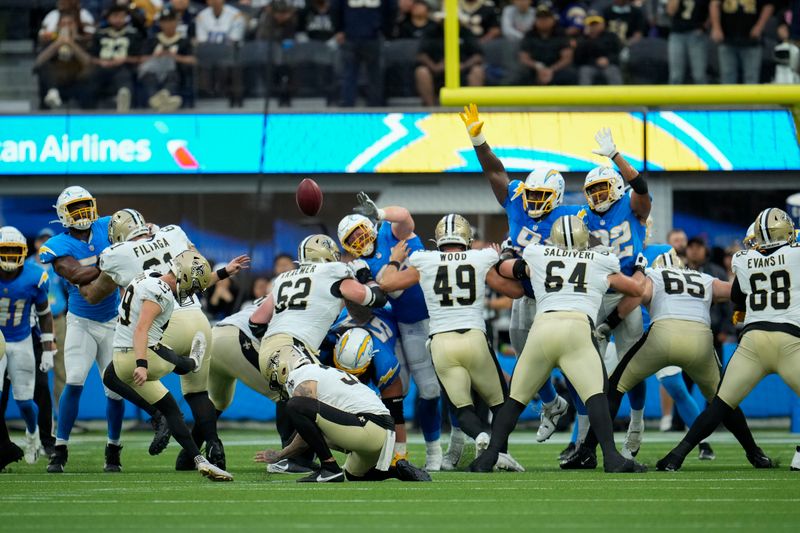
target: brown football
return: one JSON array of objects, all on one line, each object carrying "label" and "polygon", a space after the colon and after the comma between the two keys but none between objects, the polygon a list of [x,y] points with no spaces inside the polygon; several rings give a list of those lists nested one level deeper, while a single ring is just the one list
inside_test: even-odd
[{"label": "brown football", "polygon": [[323,195],[321,189],[314,180],[306,178],[301,181],[296,191],[296,203],[301,212],[307,216],[315,216],[321,209],[323,202]]}]

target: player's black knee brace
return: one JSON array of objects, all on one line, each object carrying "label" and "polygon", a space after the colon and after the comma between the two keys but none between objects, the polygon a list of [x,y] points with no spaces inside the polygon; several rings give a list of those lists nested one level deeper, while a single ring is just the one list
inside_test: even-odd
[{"label": "player's black knee brace", "polygon": [[390,416],[394,419],[395,425],[401,425],[405,423],[405,420],[403,408],[403,402],[404,398],[401,396],[395,396],[397,397],[381,398],[381,399],[385,406],[390,411]]}]

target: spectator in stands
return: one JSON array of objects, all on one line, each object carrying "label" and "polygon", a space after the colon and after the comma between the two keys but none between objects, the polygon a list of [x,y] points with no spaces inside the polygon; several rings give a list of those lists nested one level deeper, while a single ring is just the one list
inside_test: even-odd
[{"label": "spectator in stands", "polygon": [[[689,268],[702,272],[724,281],[728,281],[728,275],[723,267],[709,261],[709,251],[705,241],[699,237],[693,237],[688,242],[686,249],[686,261]],[[720,304],[714,304],[711,308],[711,328],[714,335],[714,342],[717,353],[721,354],[721,346],[731,335],[735,335],[735,330],[732,324],[732,308],[728,302]]]},{"label": "spectator in stands", "polygon": [[501,36],[501,31],[496,9],[496,7],[492,0],[459,0],[459,16],[461,23],[466,25],[472,32],[475,37],[482,43],[483,43]]},{"label": "spectator in stands", "polygon": [[688,242],[688,238],[684,230],[678,228],[674,228],[667,233],[667,242],[676,252],[682,259],[686,259],[686,250]]},{"label": "spectator in stands", "polygon": [[335,37],[341,49],[343,72],[341,87],[341,106],[354,107],[357,95],[360,65],[365,65],[368,80],[367,95],[367,104],[371,106],[380,106],[384,104],[383,77],[383,38],[391,33],[392,26],[396,18],[396,0],[371,0],[367,2],[353,2],[349,0],[333,0],[332,9],[335,33]]},{"label": "spectator in stands", "polygon": [[554,5],[560,26],[564,29],[567,36],[576,39],[583,35],[585,22],[584,22],[587,12],[586,5],[579,0],[555,0]]},{"label": "spectator in stands", "polygon": [[591,11],[585,18],[584,36],[577,43],[574,62],[578,69],[579,84],[584,85],[593,85],[599,78],[611,85],[619,85],[623,83],[619,66],[619,55],[622,48],[622,44],[618,36],[611,32],[605,30],[605,18]]},{"label": "spectator in stands", "polygon": [[[720,82],[724,84],[734,84],[739,82],[756,85],[760,80],[762,53],[761,39],[764,27],[774,12],[773,0],[753,0],[749,2],[735,2],[710,0],[711,38],[718,44]],[[741,78],[738,76],[741,69]]]},{"label": "spectator in stands", "polygon": [[707,84],[707,74],[708,38],[704,29],[708,11],[708,0],[668,0],[666,11],[671,18],[671,31],[668,40],[669,83],[674,84],[684,84],[687,62],[694,84]]},{"label": "spectator in stands", "polygon": [[[243,41],[245,29],[245,18],[239,9],[226,4],[225,0],[207,0],[208,7],[199,12],[195,20],[195,30],[198,43],[207,43],[237,46]],[[231,107],[241,107],[243,103],[242,71],[241,67],[232,65],[207,67],[203,64],[202,58],[198,57],[199,63],[201,67],[198,71],[200,92],[209,96],[227,95]]]},{"label": "spectator in stands", "polygon": [[144,92],[144,96],[151,108],[162,113],[174,111],[182,106],[184,100],[180,95],[189,78],[189,68],[197,63],[190,40],[178,33],[178,13],[170,7],[162,9],[158,20],[160,31],[144,44],[142,63],[139,68],[139,76]]},{"label": "spectator in stands", "polygon": [[75,29],[73,40],[77,41],[85,46],[91,42],[91,37],[95,31],[95,19],[88,10],[81,8],[80,0],[58,0],[56,4],[56,8],[48,13],[42,21],[38,36],[40,45],[46,46],[58,38],[59,28],[59,20],[63,15],[68,14],[72,16],[75,23]]},{"label": "spectator in stands", "polygon": [[195,6],[190,3],[190,0],[170,0],[170,6],[177,14],[178,21],[177,32],[182,37],[187,37],[193,40],[195,37],[195,22],[198,12]]},{"label": "spectator in stands", "polygon": [[249,297],[241,304],[240,308],[241,308],[253,303],[257,299],[264,297],[270,293],[272,289],[272,281],[267,277],[259,276],[253,280],[250,291]]},{"label": "spectator in stands", "polygon": [[[217,321],[229,316],[237,311],[237,301],[240,290],[234,278],[227,278],[217,282],[209,292],[205,305],[205,310],[212,321]],[[224,268],[225,264],[216,264],[215,271],[219,268]]]},{"label": "spectator in stands", "polygon": [[147,38],[149,34],[149,30],[152,19],[148,17],[148,12],[153,9],[152,4],[147,0],[112,0],[110,5],[124,7],[128,13],[127,23],[137,31],[142,40]]},{"label": "spectator in stands", "polygon": [[85,108],[88,104],[89,88],[86,84],[92,60],[90,56],[76,38],[79,32],[78,23],[72,13],[63,13],[59,17],[55,41],[47,37],[49,43],[37,56],[34,67],[39,76],[40,86],[44,95],[43,102],[47,108],[56,109],[62,107],[64,101],[68,101],[74,98]]},{"label": "spectator in stands", "polygon": [[[667,11],[667,7],[669,0],[646,0],[637,4],[641,7],[645,17],[646,23],[650,28],[650,36],[663,38],[667,38],[671,30],[672,25],[671,18]],[[699,4],[703,2],[707,3],[707,0],[699,0]]]},{"label": "spectator in stands", "polygon": [[274,0],[262,10],[259,20],[256,37],[261,40],[268,40],[274,42],[271,48],[272,62],[272,81],[274,89],[274,93],[278,98],[280,107],[287,107],[291,105],[292,80],[291,71],[286,55],[286,51],[293,47],[297,32],[297,11],[284,0]]},{"label": "spectator in stands", "polygon": [[536,9],[533,29],[525,35],[520,47],[519,56],[520,62],[524,68],[521,84],[554,85],[569,85],[577,83],[577,75],[572,65],[574,53],[569,39],[561,28],[557,26],[555,15],[547,4],[540,4]]},{"label": "spectator in stands", "polygon": [[297,266],[292,255],[285,253],[279,253],[273,260],[273,268],[272,266],[273,276],[275,277],[285,272],[292,270],[298,267]]},{"label": "spectator in stands", "polygon": [[503,37],[514,40],[520,40],[532,29],[535,16],[534,10],[531,8],[532,0],[513,0],[513,2],[505,7],[502,12],[501,21],[501,32]]},{"label": "spectator in stands", "polygon": [[139,62],[141,44],[138,32],[128,23],[128,7],[120,5],[112,5],[108,10],[106,16],[106,26],[95,33],[92,52],[95,69],[93,77],[95,101],[114,95],[116,100],[116,111],[125,112],[130,111],[134,77],[134,68]]},{"label": "spectator in stands", "polygon": [[421,39],[429,32],[433,29],[436,24],[431,20],[429,6],[426,0],[414,0],[410,12],[404,19],[399,22],[396,32],[396,37],[402,39]]},{"label": "spectator in stands", "polygon": [[628,47],[640,40],[647,32],[647,26],[645,18],[641,8],[632,4],[630,0],[613,0],[612,5],[607,7],[603,12],[603,16],[606,22],[609,31],[617,35],[624,46]]},{"label": "spectator in stands", "polygon": [[[436,89],[442,86],[444,82],[444,32],[442,24],[437,24],[421,41],[417,58],[418,64],[415,70],[415,79],[418,92],[424,106],[432,106],[436,104]],[[459,52],[461,81],[462,85],[477,86],[483,86],[485,76],[482,52],[477,39],[471,31],[462,24],[459,28]]]},{"label": "spectator in stands", "polygon": [[310,0],[306,6],[299,12],[298,21],[298,28],[301,33],[297,39],[328,42],[334,37],[334,29],[331,11],[330,0]]}]

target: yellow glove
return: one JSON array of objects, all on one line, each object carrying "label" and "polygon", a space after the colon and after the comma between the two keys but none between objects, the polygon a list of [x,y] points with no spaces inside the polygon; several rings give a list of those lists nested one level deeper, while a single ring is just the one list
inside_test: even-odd
[{"label": "yellow glove", "polygon": [[482,133],[482,128],[484,124],[480,119],[478,113],[478,109],[476,104],[470,104],[464,107],[464,112],[459,114],[466,127],[471,140],[474,146],[480,146],[486,142],[484,135]]},{"label": "yellow glove", "polygon": [[734,311],[732,319],[732,323],[735,325],[743,322],[745,318],[746,312],[744,311]]}]

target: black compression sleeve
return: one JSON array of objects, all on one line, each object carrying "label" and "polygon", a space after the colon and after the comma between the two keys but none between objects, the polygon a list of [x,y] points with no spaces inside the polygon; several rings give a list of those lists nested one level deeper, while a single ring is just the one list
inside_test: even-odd
[{"label": "black compression sleeve", "polygon": [[647,183],[645,179],[639,175],[639,176],[628,182],[635,193],[644,195],[648,193],[648,187]]},{"label": "black compression sleeve", "polygon": [[530,277],[527,272],[525,260],[519,259],[515,261],[513,268],[513,275],[515,279],[522,281],[529,279]]},{"label": "black compression sleeve", "polygon": [[746,296],[741,289],[738,279],[739,278],[735,278],[731,290],[731,300],[734,304],[734,309],[738,311],[746,309]]}]

